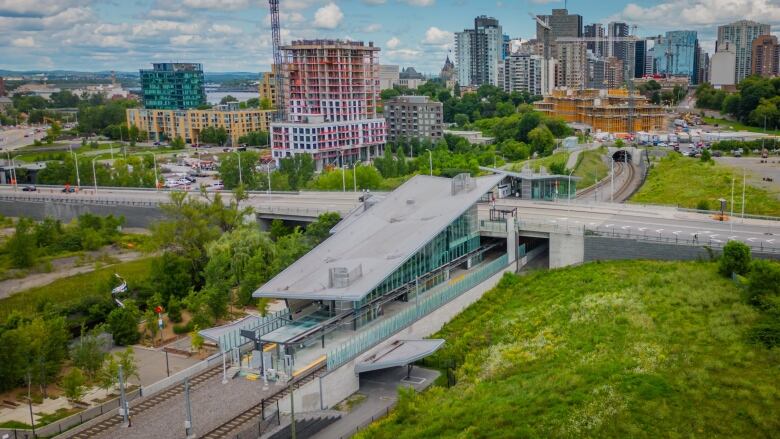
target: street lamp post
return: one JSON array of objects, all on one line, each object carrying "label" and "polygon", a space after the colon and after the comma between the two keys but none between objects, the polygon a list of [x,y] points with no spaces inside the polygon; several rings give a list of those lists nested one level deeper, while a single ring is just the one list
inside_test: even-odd
[{"label": "street lamp post", "polygon": [[357,188],[356,171],[357,166],[358,162],[355,162],[353,165],[353,180],[354,192],[357,192]]},{"label": "street lamp post", "polygon": [[237,153],[238,161],[238,165],[239,181],[240,185],[244,186],[243,185],[242,173],[241,160],[241,156],[239,151],[235,151],[236,155]]},{"label": "street lamp post", "polygon": [[426,150],[429,154],[429,164],[430,176],[432,176],[432,152],[430,149],[426,149]]},{"label": "street lamp post", "polygon": [[271,179],[270,162],[268,162],[267,164],[266,162],[267,173],[268,183],[267,194],[269,199],[270,199],[271,191]]},{"label": "street lamp post", "polygon": [[571,178],[574,171],[574,169],[572,169],[568,175],[568,185],[567,189],[568,197],[568,204],[569,210],[570,212],[571,200],[571,195],[572,197],[571,190]]},{"label": "street lamp post", "polygon": [[95,157],[92,161],[93,178],[93,182],[95,191],[95,193],[97,193],[98,187],[97,188],[96,172],[95,163],[98,158],[99,157]]},{"label": "street lamp post", "polygon": [[342,173],[342,184],[343,188],[342,189],[344,193],[346,190],[345,169],[344,159],[343,154],[343,150],[341,150],[340,153],[340,165]]}]

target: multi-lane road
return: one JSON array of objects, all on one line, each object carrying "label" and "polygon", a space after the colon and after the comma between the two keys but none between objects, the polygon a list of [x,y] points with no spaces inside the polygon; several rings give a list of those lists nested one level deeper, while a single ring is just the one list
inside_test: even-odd
[{"label": "multi-lane road", "polygon": [[[497,200],[497,205],[518,207],[518,220],[562,227],[584,228],[602,233],[629,235],[675,241],[697,241],[701,243],[721,244],[731,240],[738,240],[755,247],[764,247],[780,250],[780,221],[734,217],[727,221],[719,221],[705,214],[685,211],[672,207],[596,202],[565,201],[547,202],[506,198]],[[326,211],[335,211],[345,214],[357,206],[362,192],[301,192],[297,193],[252,193],[245,202],[259,212],[293,216],[311,217]],[[167,201],[169,196],[166,191],[123,189],[84,189],[79,193],[65,194],[58,187],[41,188],[36,192],[22,192],[7,186],[0,186],[0,198],[20,197],[54,201],[67,197],[69,201],[135,203],[159,203]],[[488,206],[481,206],[482,213],[486,218]]]}]

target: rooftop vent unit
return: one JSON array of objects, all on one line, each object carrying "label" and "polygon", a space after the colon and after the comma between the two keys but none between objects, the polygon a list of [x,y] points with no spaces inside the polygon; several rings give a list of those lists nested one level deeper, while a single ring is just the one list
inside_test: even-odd
[{"label": "rooftop vent unit", "polygon": [[346,267],[333,267],[329,269],[329,286],[332,288],[345,288],[351,285],[360,278],[362,277],[362,264],[359,264],[351,270]]},{"label": "rooftop vent unit", "polygon": [[476,186],[476,180],[467,173],[457,174],[452,180],[451,187],[451,195],[457,195],[458,193],[472,191]]}]

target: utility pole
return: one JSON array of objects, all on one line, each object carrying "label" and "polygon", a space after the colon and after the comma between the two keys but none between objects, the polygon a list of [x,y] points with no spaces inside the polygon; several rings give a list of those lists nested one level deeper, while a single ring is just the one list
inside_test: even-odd
[{"label": "utility pole", "polygon": [[187,439],[196,437],[193,432],[192,425],[192,416],[190,398],[190,387],[189,378],[185,378],[185,396],[185,407],[186,411],[185,428],[185,432]]},{"label": "utility pole", "polygon": [[292,382],[290,386],[291,413],[291,437],[292,439],[296,439],[296,426],[295,422],[294,401],[294,393],[293,395],[294,387],[294,382]]},{"label": "utility pole", "polygon": [[130,426],[129,419],[129,414],[127,401],[125,393],[124,381],[123,372],[123,368],[120,363],[118,371],[118,375],[120,388],[120,413],[123,418],[123,426],[128,427]]},{"label": "utility pole", "polygon": [[746,173],[744,167],[743,170],[743,177],[742,204],[741,209],[742,207],[741,218],[742,216],[742,221],[744,224],[745,206],[746,185]]},{"label": "utility pole", "polygon": [[614,158],[611,158],[611,190],[610,201],[614,203],[614,162],[615,162]]},{"label": "utility pole", "polygon": [[341,158],[340,162],[342,174],[342,180],[343,192],[346,192],[346,188],[345,171],[345,167],[343,155],[343,149],[341,152]]},{"label": "utility pole", "polygon": [[730,230],[733,231],[733,226],[734,206],[734,189],[735,179],[734,175],[732,175],[731,196],[731,204],[730,225]]}]

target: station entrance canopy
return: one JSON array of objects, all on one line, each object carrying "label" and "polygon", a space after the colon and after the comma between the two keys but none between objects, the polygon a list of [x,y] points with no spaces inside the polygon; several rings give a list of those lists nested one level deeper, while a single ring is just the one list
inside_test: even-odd
[{"label": "station entrance canopy", "polygon": [[425,339],[423,340],[398,340],[384,347],[374,354],[356,363],[355,368],[355,373],[360,373],[389,368],[410,365],[416,361],[434,353],[444,345],[445,340],[441,339]]}]

